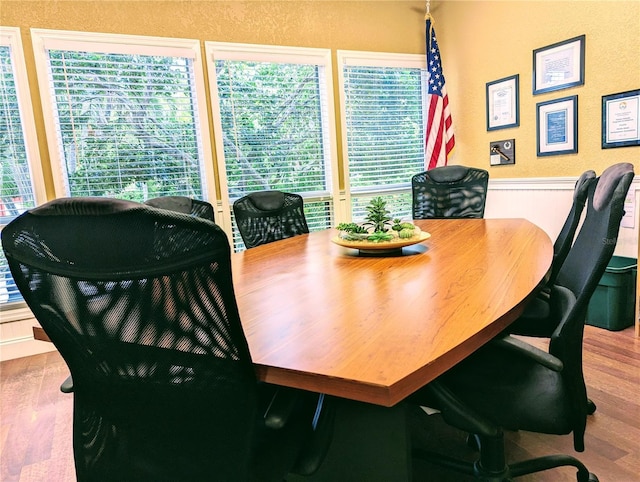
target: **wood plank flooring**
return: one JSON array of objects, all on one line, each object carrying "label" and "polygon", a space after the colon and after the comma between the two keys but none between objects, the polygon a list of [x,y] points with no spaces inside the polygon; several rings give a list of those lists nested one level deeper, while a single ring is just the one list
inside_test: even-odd
[{"label": "wood plank flooring", "polygon": [[[640,339],[634,336],[633,327],[616,333],[589,326],[585,327],[584,364],[589,396],[597,405],[597,412],[589,418],[586,436],[586,451],[580,454],[574,453],[571,436],[554,436],[520,432],[508,434],[508,459],[513,460],[560,452],[574,454],[585,463],[591,471],[597,474],[601,482],[640,482]],[[73,396],[61,393],[58,386],[69,375],[66,366],[57,352],[0,362],[0,482],[65,482],[75,480],[71,441]],[[435,415],[423,438],[425,445],[435,447],[448,453],[465,454],[472,459],[474,454],[465,444],[465,435],[447,426]],[[415,479],[420,481],[461,482],[469,479],[417,461],[414,465]],[[516,479],[525,482],[554,482],[575,481],[575,471],[570,468],[562,468]]]}]

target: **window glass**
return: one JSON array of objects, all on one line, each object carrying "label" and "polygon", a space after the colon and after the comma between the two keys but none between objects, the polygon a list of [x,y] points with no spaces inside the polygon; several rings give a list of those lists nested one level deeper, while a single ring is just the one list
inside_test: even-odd
[{"label": "window glass", "polygon": [[[27,209],[35,207],[38,202],[44,201],[44,194],[41,171],[31,105],[28,93],[26,74],[19,30],[2,26],[0,30],[0,228]],[[15,306],[23,300],[11,276],[4,253],[0,250],[0,308]]]},{"label": "window glass", "polygon": [[[213,89],[218,102],[213,105],[217,138],[219,142],[218,157],[226,178],[226,195],[230,207],[234,200],[254,191],[273,190],[297,193],[305,198],[305,215],[311,230],[324,229],[332,224],[332,144],[329,133],[333,123],[329,114],[327,70],[330,58],[324,50],[321,55],[306,55],[306,49],[289,49],[294,55],[281,55],[279,47],[251,51],[251,47],[243,46],[234,51],[234,45],[209,43],[207,49]],[[242,249],[241,242],[234,223],[233,230],[236,249]]]},{"label": "window glass", "polygon": [[410,181],[414,174],[424,171],[425,93],[425,73],[422,56],[414,56],[349,52],[339,52],[339,63],[342,67],[341,79],[342,93],[342,110],[345,129],[344,136],[347,148],[348,168],[348,186],[350,194],[352,219],[357,221],[365,217],[367,204],[373,196],[381,196],[386,199],[393,216],[406,218],[411,216],[411,204]]},{"label": "window glass", "polygon": [[60,34],[50,31],[35,31],[34,36],[42,41],[38,66],[44,71],[43,102],[51,109],[52,121],[47,132],[54,165],[58,175],[58,195],[83,196],[106,196],[140,201],[164,195],[179,195],[204,199],[208,198],[205,164],[211,162],[203,146],[203,132],[207,135],[206,111],[198,101],[204,95],[201,72],[196,69],[197,41],[189,47],[177,47],[168,39],[149,39],[142,37]]}]

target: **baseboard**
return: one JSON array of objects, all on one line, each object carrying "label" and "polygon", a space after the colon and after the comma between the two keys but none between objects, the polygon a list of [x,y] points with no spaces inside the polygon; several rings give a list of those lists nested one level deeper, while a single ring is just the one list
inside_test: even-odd
[{"label": "baseboard", "polygon": [[0,342],[0,362],[13,359],[34,355],[51,352],[56,350],[53,344],[48,342],[36,340],[31,336],[26,336],[21,338],[16,338],[6,341]]}]

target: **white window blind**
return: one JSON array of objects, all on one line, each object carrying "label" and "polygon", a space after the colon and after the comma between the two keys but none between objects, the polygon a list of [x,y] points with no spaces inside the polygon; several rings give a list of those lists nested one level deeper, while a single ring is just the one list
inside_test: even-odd
[{"label": "white window blind", "polygon": [[372,197],[379,196],[385,198],[394,217],[410,217],[411,211],[410,179],[412,175],[424,171],[424,140],[426,116],[425,105],[425,74],[423,60],[414,56],[349,52],[338,52],[339,63],[342,67],[341,79],[342,109],[345,128],[343,133],[347,150],[348,189],[350,193],[352,218],[357,221],[365,216],[367,204]]},{"label": "white window blind", "polygon": [[[210,150],[204,142],[208,137],[206,111],[200,98],[204,99],[202,73],[196,69],[197,41],[182,49],[172,45],[170,39],[159,39],[159,45],[149,46],[153,42],[146,38],[81,34],[74,42],[72,33],[61,34],[62,40],[51,32],[35,31],[33,47],[42,46],[36,61],[46,81],[41,83],[44,105],[50,107],[52,120],[47,131],[50,141],[50,150],[58,156],[51,161],[58,169],[58,194],[74,196],[105,196],[141,201],[158,196],[177,195],[208,199],[206,165],[210,163]],[[109,40],[112,36],[114,41],[109,53]]]},{"label": "white window blind", "polygon": [[[277,190],[301,194],[305,200],[305,214],[311,230],[323,229],[332,225],[333,207],[332,164],[335,158],[332,137],[334,126],[330,111],[334,103],[330,102],[330,57],[325,50],[318,55],[305,55],[306,49],[287,49],[285,54],[276,46],[270,51],[263,46],[252,51],[246,45],[235,50],[232,45],[207,43],[207,53],[214,103],[214,119],[218,144],[218,158],[226,179],[226,196],[230,207],[234,200],[254,191]],[[240,238],[232,220],[236,249],[242,248]]]},{"label": "white window blind", "polygon": [[[0,228],[27,209],[32,208],[44,200],[44,191],[31,105],[28,91],[25,66],[19,30],[15,28],[1,27],[0,32]],[[0,308],[13,308],[22,298],[10,274],[4,253],[0,250]]]}]

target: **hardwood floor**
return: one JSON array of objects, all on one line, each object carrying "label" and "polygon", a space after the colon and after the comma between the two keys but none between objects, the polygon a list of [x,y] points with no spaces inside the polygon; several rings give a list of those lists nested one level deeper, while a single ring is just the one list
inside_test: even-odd
[{"label": "hardwood floor", "polygon": [[[640,339],[634,336],[633,327],[616,333],[588,326],[585,328],[584,351],[584,367],[589,395],[598,407],[596,413],[589,418],[586,436],[586,451],[580,454],[574,453],[571,436],[555,436],[520,432],[508,434],[508,460],[515,460],[557,452],[574,454],[586,464],[591,471],[597,474],[601,482],[640,482]],[[0,362],[0,482],[65,482],[75,480],[71,442],[73,396],[60,393],[59,386],[69,373],[59,354],[53,353]],[[473,459],[473,452],[465,446],[465,435],[448,427],[436,415],[431,417],[433,425],[424,438],[427,444],[450,453],[465,453]],[[444,482],[462,482],[468,479],[416,461],[414,467],[417,480]],[[570,468],[562,468],[516,479],[525,482],[554,482],[575,481],[575,471]]]}]

